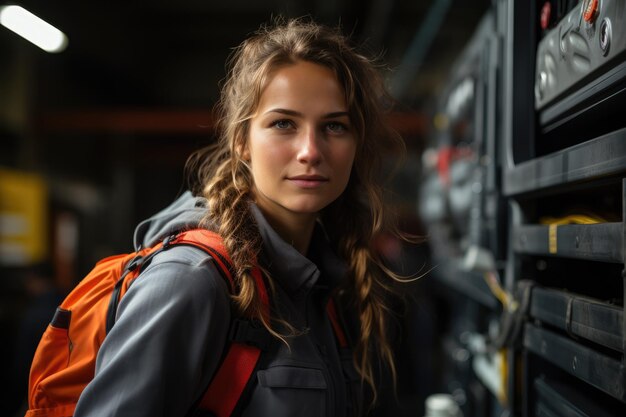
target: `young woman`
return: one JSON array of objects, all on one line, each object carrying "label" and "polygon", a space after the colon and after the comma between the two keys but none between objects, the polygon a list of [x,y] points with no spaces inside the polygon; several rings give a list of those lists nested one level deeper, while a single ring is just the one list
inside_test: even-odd
[{"label": "young woman", "polygon": [[[179,245],[159,254],[133,283],[119,305],[117,320],[99,351],[95,377],[82,394],[74,415],[79,416],[187,416],[219,368],[233,317],[251,316],[260,321],[275,342],[267,348],[236,411],[245,416],[348,416],[365,414],[377,393],[376,373],[383,363],[395,374],[390,344],[385,330],[389,311],[387,299],[396,276],[386,269],[372,248],[374,236],[382,232],[396,232],[383,204],[380,176],[381,154],[392,145],[403,149],[398,135],[387,126],[384,115],[385,89],[376,67],[338,32],[300,19],[264,27],[234,51],[221,97],[220,137],[217,145],[194,155],[188,167],[198,188],[137,227],[135,244],[151,245],[179,230],[202,227],[218,232],[232,259],[237,291],[233,295],[209,256],[196,248]],[[351,355],[344,355],[326,310],[328,298],[333,296],[351,343]],[[263,270],[272,306],[269,318],[262,313],[263,305],[251,272],[257,265]]]}]

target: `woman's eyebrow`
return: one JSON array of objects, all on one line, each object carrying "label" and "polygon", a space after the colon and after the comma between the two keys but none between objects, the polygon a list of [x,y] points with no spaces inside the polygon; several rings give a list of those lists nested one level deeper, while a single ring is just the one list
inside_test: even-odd
[{"label": "woman's eyebrow", "polygon": [[265,112],[265,114],[274,113],[278,113],[287,115],[292,116],[296,116],[301,117],[302,113],[292,110],[279,108],[275,108],[269,110]]},{"label": "woman's eyebrow", "polygon": [[[280,108],[275,108],[269,110],[264,113],[266,114],[273,113],[277,113],[297,117],[303,117],[303,113],[293,110],[286,109]],[[323,115],[322,118],[327,119],[341,117],[349,117],[349,113],[346,111],[339,111],[337,112],[333,112]]]},{"label": "woman's eyebrow", "polygon": [[346,111],[338,111],[340,112],[335,112],[329,113],[323,116],[323,118],[329,119],[328,118],[349,117],[349,113]]}]

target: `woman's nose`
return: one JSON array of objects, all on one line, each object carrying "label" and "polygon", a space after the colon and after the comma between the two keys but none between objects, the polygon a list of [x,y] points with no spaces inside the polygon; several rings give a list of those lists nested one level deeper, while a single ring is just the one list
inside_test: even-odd
[{"label": "woman's nose", "polygon": [[297,160],[302,163],[313,165],[317,165],[321,160],[321,148],[320,150],[321,133],[314,128],[309,128],[304,131],[298,141]]}]

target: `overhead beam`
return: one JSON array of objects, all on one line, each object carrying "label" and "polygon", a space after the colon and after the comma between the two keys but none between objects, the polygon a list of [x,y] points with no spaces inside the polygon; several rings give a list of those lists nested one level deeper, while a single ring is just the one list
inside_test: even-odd
[{"label": "overhead beam", "polygon": [[[210,110],[181,110],[145,109],[95,110],[58,110],[45,112],[40,115],[36,123],[39,132],[43,134],[54,133],[110,134],[123,135],[157,134],[210,135],[214,132],[217,116]],[[421,112],[393,112],[388,117],[392,126],[407,139],[415,137],[424,137],[427,133],[428,126],[427,117]]]},{"label": "overhead beam", "polygon": [[69,133],[103,133],[126,134],[164,134],[173,133],[195,135],[204,135],[211,134],[215,128],[216,118],[211,110],[153,110],[149,109],[135,110],[128,109],[118,110],[95,110],[64,110],[44,112],[38,119],[37,124],[40,131],[50,133],[56,132]]}]

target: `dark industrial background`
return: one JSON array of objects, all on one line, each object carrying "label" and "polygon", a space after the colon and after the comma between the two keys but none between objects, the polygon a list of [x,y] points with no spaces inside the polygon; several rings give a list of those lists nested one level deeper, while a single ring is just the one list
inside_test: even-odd
[{"label": "dark industrial background", "polygon": [[[308,17],[341,29],[386,64],[380,68],[396,103],[388,118],[404,139],[409,152],[385,194],[406,231],[427,237],[425,243],[410,245],[381,235],[373,242],[395,270],[424,277],[402,288],[408,302],[393,305],[398,317],[391,326],[399,371],[397,395],[390,386],[381,386],[380,416],[425,416],[432,393],[446,393],[450,416],[479,417],[621,417],[626,415],[626,271],[626,127],[623,111],[626,105],[626,0],[449,0],[205,1],[97,2],[26,0],[18,3],[64,31],[70,40],[65,51],[49,55],[0,25],[0,330],[3,335],[0,354],[11,363],[0,375],[0,415],[19,415],[24,405],[27,374],[32,353],[57,303],[102,257],[132,250],[132,232],[137,222],[156,212],[185,190],[183,167],[190,153],[214,141],[215,105],[227,55],[248,35],[275,16]],[[390,151],[384,157],[390,168],[400,157]]]}]

